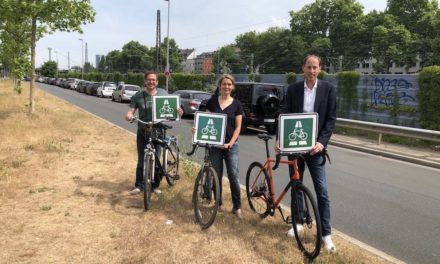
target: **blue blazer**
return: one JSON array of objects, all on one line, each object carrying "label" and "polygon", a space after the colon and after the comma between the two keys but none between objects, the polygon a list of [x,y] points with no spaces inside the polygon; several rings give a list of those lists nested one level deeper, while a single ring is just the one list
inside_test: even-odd
[{"label": "blue blazer", "polygon": [[[314,107],[314,111],[318,113],[318,133],[317,142],[320,142],[326,148],[335,127],[336,119],[336,89],[331,83],[324,81],[318,80]],[[288,88],[283,106],[282,113],[303,113],[304,93],[304,80],[291,85]]]}]

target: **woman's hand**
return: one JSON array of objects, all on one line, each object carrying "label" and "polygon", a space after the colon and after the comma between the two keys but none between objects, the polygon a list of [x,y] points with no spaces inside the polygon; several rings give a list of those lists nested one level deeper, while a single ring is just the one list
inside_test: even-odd
[{"label": "woman's hand", "polygon": [[182,117],[184,112],[182,108],[180,106],[177,110],[177,112],[180,118],[181,117]]}]

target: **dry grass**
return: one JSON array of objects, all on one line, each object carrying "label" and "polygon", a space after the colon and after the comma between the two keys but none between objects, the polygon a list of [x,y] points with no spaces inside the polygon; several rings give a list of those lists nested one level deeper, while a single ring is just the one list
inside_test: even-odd
[{"label": "dry grass", "polygon": [[[280,216],[261,220],[251,213],[243,195],[244,219],[240,221],[228,212],[220,212],[214,225],[208,230],[202,231],[194,222],[191,200],[192,186],[196,169],[190,162],[185,162],[182,180],[173,188],[166,187],[166,181],[162,183],[163,194],[153,196],[153,209],[147,213],[143,210],[142,196],[130,196],[127,191],[133,185],[136,154],[134,135],[132,141],[114,140],[124,133],[127,138],[129,134],[39,90],[36,96],[36,114],[30,117],[26,113],[28,86],[21,95],[14,94],[11,82],[0,81],[0,231],[0,263],[302,263],[303,259],[293,243],[285,234],[288,226],[281,222]],[[336,236],[335,241],[339,252],[333,255],[322,253],[315,262],[320,263],[387,263],[376,256]],[[225,193],[225,209],[230,207],[230,194]],[[105,131],[105,137],[100,136]]]}]

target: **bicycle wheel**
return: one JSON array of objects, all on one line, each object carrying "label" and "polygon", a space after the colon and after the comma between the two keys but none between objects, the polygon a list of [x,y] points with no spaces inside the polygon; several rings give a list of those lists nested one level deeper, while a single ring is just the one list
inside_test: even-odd
[{"label": "bicycle wheel", "polygon": [[152,189],[152,180],[154,176],[154,172],[155,168],[154,163],[154,156],[149,153],[145,153],[144,158],[144,169],[143,173],[144,177],[143,181],[144,187],[144,208],[147,212],[151,207],[151,195],[153,190]]},{"label": "bicycle wheel", "polygon": [[215,171],[212,167],[204,167],[199,173],[196,179],[193,192],[193,203],[195,215],[196,222],[204,229],[210,227],[213,223],[215,219],[218,209],[220,200],[220,191],[219,180]]},{"label": "bicycle wheel", "polygon": [[312,260],[319,255],[321,247],[321,222],[316,202],[309,189],[307,189],[304,185],[300,184],[296,187],[296,195],[297,199],[291,199],[293,200],[291,204],[292,222],[298,247],[302,251],[303,255]]},{"label": "bicycle wheel", "polygon": [[179,150],[178,145],[176,140],[174,140],[170,143],[169,148],[165,149],[164,165],[164,169],[167,182],[172,187],[179,178]]},{"label": "bicycle wheel", "polygon": [[251,209],[258,214],[263,218],[269,214],[270,185],[269,177],[266,171],[261,163],[257,162],[253,162],[249,167],[246,176],[246,190],[248,202]]}]

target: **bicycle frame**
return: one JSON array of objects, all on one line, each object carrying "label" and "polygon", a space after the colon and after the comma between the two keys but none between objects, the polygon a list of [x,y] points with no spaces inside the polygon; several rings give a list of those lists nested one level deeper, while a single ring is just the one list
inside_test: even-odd
[{"label": "bicycle frame", "polygon": [[[163,165],[166,161],[165,160],[165,149],[169,149],[169,145],[163,140],[166,138],[166,130],[171,128],[171,127],[161,123],[157,123],[159,124],[163,124],[161,128],[163,132],[163,139],[157,138],[159,137],[154,137],[150,136],[148,139],[147,143],[144,150],[144,155],[148,153],[148,152],[153,153],[154,153],[155,163],[155,165],[157,161],[158,168],[160,169],[160,175],[164,176],[167,174]],[[134,118],[133,121],[135,120],[146,125],[148,130],[153,130],[153,122],[145,122],[137,118]],[[163,148],[161,154],[157,154],[156,151],[155,143],[158,143]],[[154,176],[152,180],[154,184]],[[174,138],[170,140],[177,140]]]},{"label": "bicycle frame", "polygon": [[[286,217],[285,218],[280,206],[281,202],[291,187],[295,190],[297,185],[301,184],[299,171],[298,164],[298,154],[292,154],[295,158],[291,160],[281,160],[281,154],[277,154],[277,159],[273,159],[270,155],[268,144],[268,139],[261,138],[265,141],[266,153],[266,159],[262,169],[266,171],[269,177],[270,192],[270,196],[268,201],[270,208],[269,215],[273,216],[275,212],[275,208],[279,210],[281,214],[283,219],[286,223],[290,223],[289,217]],[[273,178],[273,171],[277,168],[279,164],[292,165],[294,169],[292,175],[290,176],[290,180],[281,192],[277,199],[276,195]],[[260,171],[258,175],[255,179],[256,181],[261,175],[262,171]],[[251,184],[254,185],[255,181]],[[273,166],[271,165],[276,164]]]},{"label": "bicycle frame", "polygon": [[290,188],[295,186],[293,185],[297,183],[298,183],[300,179],[299,171],[297,161],[297,159],[289,160],[280,160],[279,163],[282,164],[293,165],[294,167],[294,171],[293,175],[291,175],[289,183],[285,186],[281,193],[278,197],[278,199],[274,199],[276,198],[276,194],[274,186],[272,173],[274,168],[270,165],[277,163],[278,162],[270,157],[268,157],[265,162],[263,166],[263,169],[267,169],[266,170],[269,176],[270,182],[270,191],[271,201],[273,204],[273,208],[278,208],[282,200],[287,193]]}]

